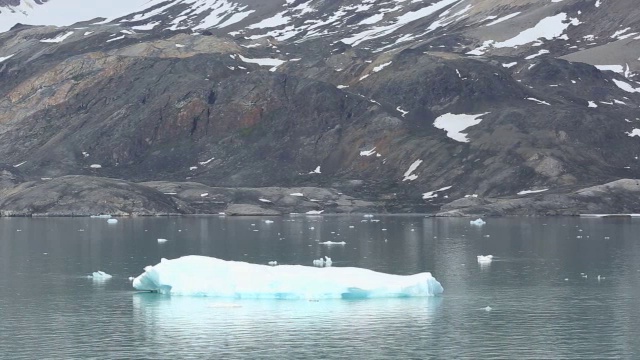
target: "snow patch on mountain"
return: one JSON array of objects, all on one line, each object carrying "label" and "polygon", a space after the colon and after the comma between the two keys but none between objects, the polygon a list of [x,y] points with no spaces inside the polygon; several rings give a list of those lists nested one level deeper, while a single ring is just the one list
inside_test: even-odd
[{"label": "snow patch on mountain", "polygon": [[148,3],[157,3],[162,2],[157,0],[152,1],[146,0],[124,0],[92,1],[90,6],[87,6],[87,0],[58,0],[48,2],[42,5],[37,6],[24,2],[17,6],[12,6],[7,10],[0,11],[0,32],[5,32],[18,23],[33,25],[43,25],[66,26],[71,25],[77,22],[90,20],[98,17],[111,18],[122,14],[126,15],[146,7]]},{"label": "snow patch on mountain", "polygon": [[440,116],[434,121],[434,127],[446,131],[448,137],[459,142],[469,142],[469,140],[466,133],[462,132],[472,126],[479,124],[483,120],[479,118],[489,113],[475,114],[477,115],[461,114],[455,114],[447,113]]},{"label": "snow patch on mountain", "polygon": [[45,43],[60,43],[62,42],[69,37],[75,32],[71,31],[70,32],[62,33],[53,38],[44,39],[40,40],[40,42]]}]

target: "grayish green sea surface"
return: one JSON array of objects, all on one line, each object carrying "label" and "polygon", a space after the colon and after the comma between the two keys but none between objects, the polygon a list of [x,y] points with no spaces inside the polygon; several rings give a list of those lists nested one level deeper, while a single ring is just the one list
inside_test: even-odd
[{"label": "grayish green sea surface", "polygon": [[[640,358],[640,219],[532,218],[486,218],[486,226],[471,226],[468,219],[437,219],[420,216],[295,216],[271,219],[226,217],[124,218],[112,226],[104,219],[74,218],[0,218],[0,359],[471,359],[575,359]],[[431,271],[444,287],[444,295],[436,298],[309,301],[237,300],[170,296],[135,292],[128,277],[140,275],[146,265],[155,265],[161,259],[195,254],[248,262],[311,265],[313,260],[328,255],[337,267],[353,266],[397,274]],[[86,277],[99,269],[114,276],[107,281],[95,281]],[[494,255],[491,264],[479,265],[477,255]],[[319,245],[327,241],[346,241],[346,245]],[[157,238],[169,240],[159,244]]]}]

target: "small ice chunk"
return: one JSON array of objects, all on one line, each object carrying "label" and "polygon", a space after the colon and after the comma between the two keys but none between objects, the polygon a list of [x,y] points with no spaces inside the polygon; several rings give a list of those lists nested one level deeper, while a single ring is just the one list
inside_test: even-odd
[{"label": "small ice chunk", "polygon": [[326,256],[325,255],[324,259],[322,258],[314,260],[313,261],[313,265],[319,267],[331,267],[332,263],[332,259]]},{"label": "small ice chunk", "polygon": [[159,243],[165,243],[169,240],[162,238],[158,238],[157,241]]},{"label": "small ice chunk", "polygon": [[489,306],[486,306],[484,309],[485,311],[489,312],[493,309]]},{"label": "small ice chunk", "polygon": [[95,169],[99,169],[103,167],[99,164],[92,164],[91,163],[90,168]]},{"label": "small ice chunk", "polygon": [[323,210],[310,210],[312,211],[307,211],[306,214],[309,215],[319,215],[323,213],[325,211]]},{"label": "small ice chunk", "polygon": [[88,277],[95,279],[93,280],[104,280],[111,279],[112,277],[112,275],[105,273],[107,272],[100,271],[96,271],[98,272],[93,272],[91,276]]},{"label": "small ice chunk", "polygon": [[272,220],[264,220],[265,225],[266,224],[271,224],[275,222]]},{"label": "small ice chunk", "polygon": [[318,244],[327,245],[346,245],[346,242],[342,241],[341,242],[325,241],[326,242],[321,242]]},{"label": "small ice chunk", "polygon": [[129,277],[128,280],[130,281],[132,281],[136,278],[134,277]]},{"label": "small ice chunk", "polygon": [[486,222],[480,218],[478,218],[478,219],[470,221],[470,224],[473,225],[478,226],[482,226],[486,224]]},{"label": "small ice chunk", "polygon": [[114,224],[118,223],[118,220],[116,219],[108,219],[107,222],[109,224]]},{"label": "small ice chunk", "polygon": [[485,255],[487,256],[482,255],[478,255],[477,258],[478,263],[488,263],[492,262],[493,256],[494,255]]},{"label": "small ice chunk", "polygon": [[205,197],[209,195],[209,193],[204,193],[200,194],[201,197]]},{"label": "small ice chunk", "polygon": [[290,196],[302,197],[305,196],[301,193],[291,193]]},{"label": "small ice chunk", "polygon": [[257,199],[261,202],[266,203],[271,203],[273,202],[267,199],[261,198]]},{"label": "small ice chunk", "polygon": [[270,261],[269,260],[268,265],[273,266],[277,266],[278,264],[278,262],[276,261]]}]

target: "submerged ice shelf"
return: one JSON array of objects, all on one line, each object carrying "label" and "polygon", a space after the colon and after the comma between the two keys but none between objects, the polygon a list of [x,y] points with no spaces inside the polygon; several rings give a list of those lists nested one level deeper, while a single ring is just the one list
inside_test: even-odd
[{"label": "submerged ice shelf", "polygon": [[138,290],[155,291],[163,294],[201,296],[237,299],[340,299],[406,297],[421,297],[439,295],[444,291],[442,285],[428,272],[405,276],[381,273],[361,268],[341,268],[331,267],[321,268],[297,265],[288,265],[270,266],[223,260],[204,256],[187,256],[171,260],[164,259],[156,266],[147,266],[144,273],[133,280],[133,287]]}]

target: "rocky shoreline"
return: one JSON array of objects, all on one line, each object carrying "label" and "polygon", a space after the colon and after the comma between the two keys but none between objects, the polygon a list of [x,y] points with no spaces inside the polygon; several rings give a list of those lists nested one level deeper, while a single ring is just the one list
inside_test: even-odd
[{"label": "rocky shoreline", "polygon": [[222,214],[232,216],[278,216],[290,214],[307,214],[312,215],[331,214],[376,213],[421,213],[429,216],[446,217],[493,216],[577,216],[583,214],[627,214],[640,213],[640,180],[623,179],[601,185],[559,193],[540,192],[511,198],[467,197],[458,199],[433,207],[434,211],[423,211],[429,201],[405,196],[392,197],[369,195],[365,197],[348,195],[335,188],[307,187],[268,187],[246,188],[214,187],[195,182],[154,181],[137,183],[116,179],[78,175],[70,175],[57,178],[27,181],[16,171],[4,167],[0,179],[0,217],[60,217],[106,215],[117,216],[169,216]]}]

